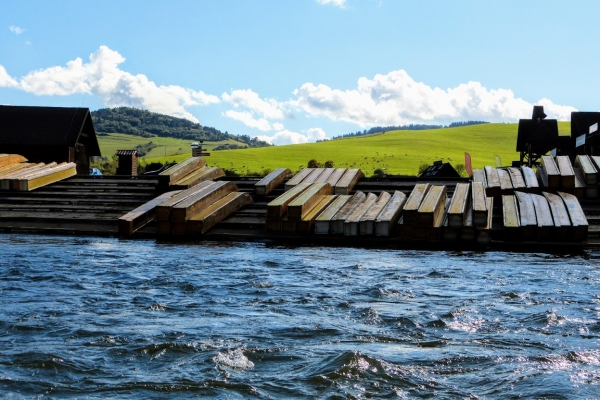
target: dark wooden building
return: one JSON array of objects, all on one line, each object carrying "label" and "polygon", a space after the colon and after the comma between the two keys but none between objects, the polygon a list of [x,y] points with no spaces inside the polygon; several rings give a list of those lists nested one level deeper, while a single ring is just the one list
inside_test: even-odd
[{"label": "dark wooden building", "polygon": [[89,108],[39,107],[24,106],[0,106],[0,153],[21,154],[31,162],[75,162],[77,166],[77,174],[89,175],[89,157],[101,155]]},{"label": "dark wooden building", "polygon": [[456,178],[460,178],[460,175],[454,168],[450,163],[442,163],[442,161],[435,161],[433,165],[429,166],[426,170],[419,175],[419,177],[433,177]]}]

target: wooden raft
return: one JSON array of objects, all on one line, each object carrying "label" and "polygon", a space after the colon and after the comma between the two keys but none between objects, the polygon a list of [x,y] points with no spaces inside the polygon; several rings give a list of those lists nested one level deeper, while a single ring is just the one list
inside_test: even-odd
[{"label": "wooden raft", "polygon": [[367,195],[363,192],[357,191],[347,203],[333,216],[331,220],[330,231],[331,234],[344,234],[344,224],[347,218],[348,218],[355,208],[359,206],[366,199]]},{"label": "wooden raft", "polygon": [[180,190],[167,192],[132,210],[118,219],[118,224],[119,234],[125,236],[131,235],[136,231],[155,219],[156,215],[156,207],[160,204],[169,199],[180,192]]},{"label": "wooden raft", "polygon": [[373,193],[369,193],[363,202],[356,207],[348,216],[344,222],[344,235],[349,236],[357,236],[360,231],[359,225],[362,218],[367,211],[374,205],[377,200],[377,196]]},{"label": "wooden raft", "polygon": [[351,195],[338,195],[333,201],[323,212],[316,217],[314,225],[315,234],[329,234],[331,226],[331,221],[335,215],[352,197]]},{"label": "wooden raft", "polygon": [[379,196],[377,200],[373,206],[368,209],[361,219],[359,225],[360,235],[373,235],[375,228],[375,222],[378,216],[387,204],[392,196],[389,192],[382,191]]},{"label": "wooden raft", "polygon": [[375,221],[375,236],[392,236],[395,232],[395,227],[402,213],[404,203],[406,202],[406,196],[403,192],[395,191],[388,202]]}]

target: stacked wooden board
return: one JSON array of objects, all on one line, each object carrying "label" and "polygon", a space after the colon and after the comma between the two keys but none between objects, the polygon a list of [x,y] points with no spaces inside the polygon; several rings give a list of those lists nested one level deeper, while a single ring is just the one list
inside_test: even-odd
[{"label": "stacked wooden board", "polygon": [[163,184],[184,188],[189,188],[199,184],[205,181],[215,180],[226,175],[221,168],[215,167],[208,167],[204,158],[200,157],[190,157],[160,173],[159,178]]},{"label": "stacked wooden board", "polygon": [[252,199],[248,193],[241,193],[233,182],[224,182],[204,181],[190,188],[175,194],[167,200],[155,205],[155,212],[157,223],[157,233],[161,235],[173,234],[177,235],[192,234],[204,234],[219,222],[247,204],[251,203]]},{"label": "stacked wooden board", "polygon": [[58,164],[54,162],[46,164],[42,163],[35,164],[31,163],[27,163],[25,158],[19,155],[11,154],[0,154],[0,190],[25,191],[30,191],[73,176],[77,174],[75,163],[64,163]]},{"label": "stacked wooden board", "polygon": [[299,172],[293,177],[285,183],[285,191],[289,190],[302,183],[327,183],[333,188],[332,193],[336,195],[348,195],[356,184],[364,175],[360,169],[330,168],[305,168]]}]

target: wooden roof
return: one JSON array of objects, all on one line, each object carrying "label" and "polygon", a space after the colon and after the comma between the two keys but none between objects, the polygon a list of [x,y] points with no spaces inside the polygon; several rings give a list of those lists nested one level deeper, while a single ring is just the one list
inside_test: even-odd
[{"label": "wooden roof", "polygon": [[0,148],[5,145],[50,146],[68,146],[73,147],[77,142],[87,146],[89,156],[97,156],[101,155],[89,108],[38,107],[30,106],[0,106]]}]

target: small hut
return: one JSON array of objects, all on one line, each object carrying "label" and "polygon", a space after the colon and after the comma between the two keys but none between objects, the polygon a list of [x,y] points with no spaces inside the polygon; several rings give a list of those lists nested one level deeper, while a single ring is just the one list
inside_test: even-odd
[{"label": "small hut", "polygon": [[77,174],[89,175],[89,157],[101,155],[89,108],[36,107],[32,106],[0,106],[0,153],[21,154],[31,162],[75,162],[77,166]]},{"label": "small hut", "polygon": [[127,175],[136,176],[138,164],[137,159],[137,150],[117,150],[115,154],[118,158],[118,166],[116,172],[117,175]]}]

